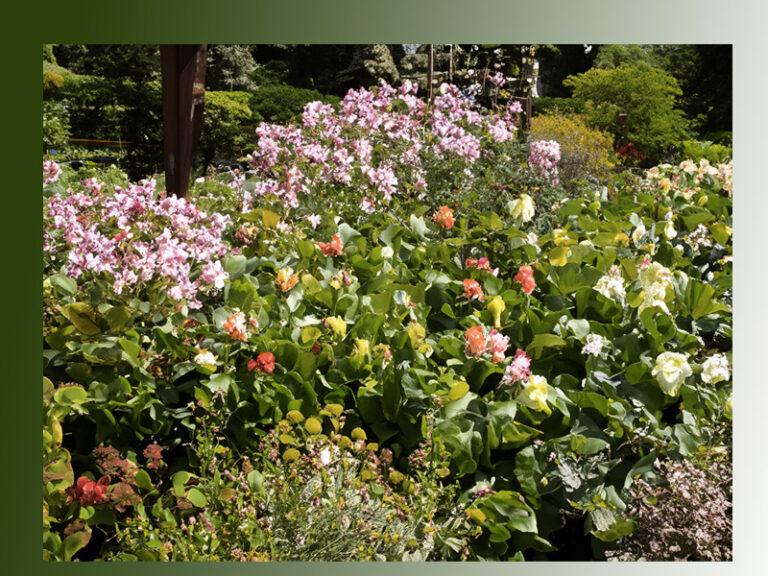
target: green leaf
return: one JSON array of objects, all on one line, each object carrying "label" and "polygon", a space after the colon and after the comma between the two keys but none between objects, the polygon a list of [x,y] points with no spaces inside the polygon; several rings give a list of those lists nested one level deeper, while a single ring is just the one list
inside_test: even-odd
[{"label": "green leaf", "polygon": [[104,316],[106,317],[110,330],[114,331],[118,331],[125,327],[131,317],[130,313],[124,306],[114,306],[105,312]]},{"label": "green leaf", "polygon": [[152,483],[148,474],[145,470],[141,469],[136,472],[134,479],[137,485],[141,488],[148,491],[153,489]]},{"label": "green leaf", "polygon": [[224,270],[229,274],[230,281],[234,281],[243,275],[246,270],[247,258],[241,254],[227,254],[222,262]]},{"label": "green leaf", "polygon": [[572,319],[567,322],[566,326],[569,331],[573,333],[578,340],[582,340],[589,334],[591,330],[590,325],[588,320],[582,319]]},{"label": "green leaf", "polygon": [[566,341],[554,334],[537,334],[526,348],[526,352],[532,359],[536,359],[540,358],[545,348],[562,348],[567,345]]},{"label": "green leaf", "polygon": [[409,222],[410,226],[412,232],[421,239],[424,240],[428,233],[428,228],[423,218],[424,217],[416,217],[415,214],[411,214]]},{"label": "green leaf", "polygon": [[322,331],[315,326],[306,326],[301,329],[301,342],[305,344],[316,340],[322,336]]},{"label": "green leaf", "polygon": [[231,283],[229,290],[227,301],[227,305],[233,308],[237,308],[247,314],[251,309],[254,299],[258,297],[257,290],[246,276],[241,276]]},{"label": "green leaf", "polygon": [[401,370],[394,370],[394,377],[384,377],[383,384],[382,405],[385,418],[390,421],[394,421],[399,413],[402,396],[402,391],[401,380],[403,375]]},{"label": "green leaf", "polygon": [[76,280],[62,274],[54,274],[48,278],[50,283],[57,291],[66,296],[74,296],[77,292],[77,284]]},{"label": "green leaf", "polygon": [[188,471],[180,470],[173,474],[172,479],[174,494],[178,497],[184,496],[185,490],[185,484],[192,476]]},{"label": "green leaf", "polygon": [[247,476],[247,480],[249,484],[250,488],[252,492],[260,493],[264,492],[264,488],[263,484],[264,480],[264,476],[257,470],[252,470]]},{"label": "green leaf", "polygon": [[357,237],[361,236],[361,234],[346,223],[342,222],[338,227],[338,234],[341,240],[343,245],[346,246],[351,239]]},{"label": "green leaf", "polygon": [[201,491],[196,488],[190,488],[188,492],[186,493],[186,497],[192,504],[198,508],[204,508],[208,503],[207,499]]},{"label": "green leaf", "polygon": [[89,304],[78,302],[59,308],[61,312],[75,327],[80,332],[87,335],[95,335],[102,332],[102,324],[98,315]]},{"label": "green leaf", "polygon": [[70,535],[63,541],[64,559],[66,561],[70,561],[75,554],[89,543],[92,533],[91,529],[86,527],[85,529],[74,533]]},{"label": "green leaf", "polygon": [[451,401],[457,400],[461,398],[466,395],[470,388],[468,384],[464,381],[460,381],[453,384],[447,396],[448,400]]},{"label": "green leaf", "polygon": [[69,386],[71,387],[61,388],[56,391],[54,395],[54,403],[64,406],[69,406],[82,403],[88,400],[88,393],[82,388],[75,386]]},{"label": "green leaf", "polygon": [[726,311],[729,309],[723,303],[718,301],[715,297],[715,291],[709,284],[705,284],[693,279],[689,279],[685,288],[683,304],[685,311],[695,320],[712,313],[722,311]]}]

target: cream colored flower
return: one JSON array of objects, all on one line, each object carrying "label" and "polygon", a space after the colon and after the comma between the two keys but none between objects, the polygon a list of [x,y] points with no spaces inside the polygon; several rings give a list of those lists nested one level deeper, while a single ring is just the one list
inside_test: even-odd
[{"label": "cream colored flower", "polygon": [[664,352],[657,357],[655,366],[652,370],[652,375],[655,376],[661,388],[666,395],[672,396],[676,396],[685,379],[692,374],[692,370],[687,361],[688,354],[672,352]]},{"label": "cream colored flower", "polygon": [[710,384],[714,384],[723,381],[729,380],[730,376],[729,366],[727,357],[723,354],[716,354],[706,359],[702,366],[702,370],[701,377],[704,382]]},{"label": "cream colored flower", "polygon": [[593,288],[607,298],[623,304],[626,293],[623,278],[620,270],[617,265],[612,265],[608,274],[601,277]]},{"label": "cream colored flower", "polygon": [[202,349],[198,350],[198,354],[194,358],[194,362],[203,368],[214,369],[216,368],[217,357],[210,352]]},{"label": "cream colored flower", "polygon": [[528,222],[533,219],[535,212],[535,206],[532,198],[526,194],[521,194],[519,197],[509,202],[508,207],[510,214],[513,218],[520,219],[524,222]]}]

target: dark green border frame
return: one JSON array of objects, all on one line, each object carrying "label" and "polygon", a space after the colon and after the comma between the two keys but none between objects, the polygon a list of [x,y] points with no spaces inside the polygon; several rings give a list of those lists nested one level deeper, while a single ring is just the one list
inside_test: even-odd
[{"label": "dark green border frame", "polygon": [[758,567],[765,533],[763,483],[762,416],[767,399],[764,372],[766,311],[762,282],[767,279],[763,233],[768,191],[765,185],[768,73],[762,40],[768,9],[760,0],[597,0],[294,0],[132,0],[43,0],[4,6],[6,68],[4,74],[2,165],[5,171],[3,223],[3,365],[6,369],[0,397],[0,468],[3,485],[0,561],[8,574],[36,572],[56,574],[103,569],[103,564],[48,565],[42,562],[40,534],[40,385],[41,253],[40,154],[41,128],[40,49],[41,43],[365,43],[455,42],[470,43],[721,43],[734,45],[735,267],[734,329],[735,435],[735,562],[724,564],[677,564],[533,563],[510,566],[499,564],[439,564],[400,566],[357,564],[180,564],[108,565],[108,572],[241,573],[252,571],[285,574],[308,569],[333,574],[391,574],[393,570],[430,575],[457,574],[478,570],[502,574],[512,570],[535,574],[655,571],[721,573]]}]

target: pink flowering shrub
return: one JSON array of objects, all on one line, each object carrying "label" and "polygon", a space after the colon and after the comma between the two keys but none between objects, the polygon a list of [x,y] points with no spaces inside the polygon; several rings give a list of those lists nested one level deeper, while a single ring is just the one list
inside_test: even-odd
[{"label": "pink flowering shrub", "polygon": [[[222,236],[230,221],[228,217],[216,213],[208,214],[186,200],[156,192],[154,180],[148,180],[126,187],[103,188],[97,181],[83,181],[83,189],[79,191],[70,190],[65,195],[57,193],[48,200],[44,208],[44,249],[54,265],[64,266],[67,275],[76,279],[88,274],[106,279],[118,296],[128,289],[134,291],[143,286],[166,286],[168,297],[177,302],[185,301],[190,308],[200,308],[199,293],[220,290],[228,276],[220,260],[229,252]],[[197,269],[202,273],[192,280],[192,272]]]},{"label": "pink flowering shrub", "polygon": [[558,185],[558,175],[557,166],[560,160],[560,145],[554,140],[548,141],[532,141],[530,148],[530,153],[528,159],[528,165],[543,177],[551,180],[554,185]]},{"label": "pink flowering shrub", "polygon": [[261,197],[276,195],[286,207],[297,208],[309,197],[321,196],[330,191],[341,191],[359,200],[361,210],[368,214],[390,203],[393,197],[429,189],[430,174],[428,168],[430,162],[451,163],[454,172],[468,180],[473,177],[472,166],[480,159],[486,142],[504,143],[514,140],[517,129],[519,104],[506,106],[500,113],[486,114],[479,112],[455,85],[443,85],[429,109],[417,95],[417,85],[405,81],[398,89],[383,83],[376,91],[350,90],[340,104],[339,110],[321,102],[312,102],[306,105],[300,126],[263,124],[257,129],[258,147],[249,157],[252,168],[254,188],[245,194],[245,208],[249,208]]}]

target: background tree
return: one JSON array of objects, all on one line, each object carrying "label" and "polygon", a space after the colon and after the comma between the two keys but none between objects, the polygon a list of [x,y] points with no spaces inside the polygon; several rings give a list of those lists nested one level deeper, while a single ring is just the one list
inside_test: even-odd
[{"label": "background tree", "polygon": [[[684,112],[676,107],[677,99],[682,93],[678,83],[669,73],[644,62],[624,64],[612,69],[594,68],[586,72],[566,79],[563,84],[573,89],[573,98],[583,101],[590,124],[613,135],[616,143],[634,143],[651,164],[665,159],[679,147],[687,135],[688,123]],[[619,114],[626,114],[623,121]]]},{"label": "background tree", "polygon": [[257,66],[249,46],[245,45],[210,45],[207,53],[206,74],[206,89],[214,91],[251,91],[257,88],[252,76]]}]

